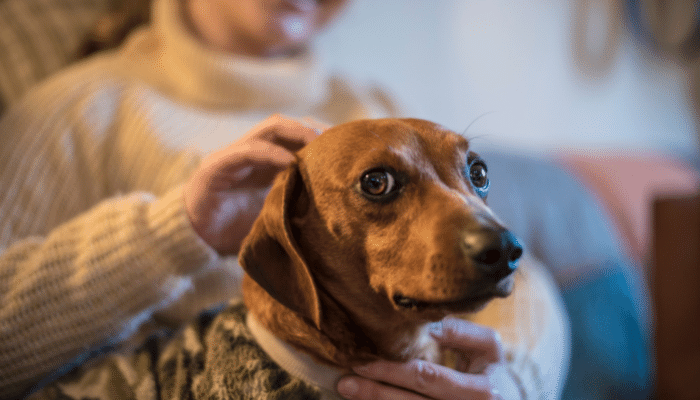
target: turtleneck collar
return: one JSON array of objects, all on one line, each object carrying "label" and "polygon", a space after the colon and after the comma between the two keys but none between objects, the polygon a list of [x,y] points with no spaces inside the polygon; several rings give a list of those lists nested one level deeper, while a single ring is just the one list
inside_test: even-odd
[{"label": "turtleneck collar", "polygon": [[245,56],[217,52],[207,48],[197,40],[187,27],[182,16],[181,0],[155,0],[152,11],[152,23],[147,29],[134,37],[128,47],[133,51],[141,52],[152,58],[149,63],[154,77],[166,94],[188,103],[218,109],[243,111],[248,110],[268,110],[272,112],[283,110],[293,110],[301,103],[307,108],[321,101],[326,93],[329,76],[315,57],[307,51],[295,57],[274,59],[261,59]]}]

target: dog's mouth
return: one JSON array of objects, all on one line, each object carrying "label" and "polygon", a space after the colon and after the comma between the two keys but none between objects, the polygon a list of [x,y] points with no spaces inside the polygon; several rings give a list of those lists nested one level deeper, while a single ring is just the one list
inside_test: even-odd
[{"label": "dog's mouth", "polygon": [[392,299],[396,305],[402,308],[416,311],[435,310],[462,311],[468,310],[479,304],[486,302],[497,296],[490,294],[486,294],[475,296],[469,296],[469,297],[457,300],[442,302],[425,301],[416,299],[399,294],[395,294]]},{"label": "dog's mouth", "polygon": [[458,299],[443,301],[429,301],[418,299],[398,293],[393,295],[392,300],[396,306],[405,309],[415,311],[446,311],[451,313],[470,312],[477,310],[494,298],[505,298],[512,292],[512,282],[499,282],[499,284]]}]

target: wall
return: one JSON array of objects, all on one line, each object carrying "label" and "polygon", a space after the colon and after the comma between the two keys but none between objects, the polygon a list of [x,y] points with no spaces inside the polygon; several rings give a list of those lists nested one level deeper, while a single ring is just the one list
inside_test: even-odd
[{"label": "wall", "polygon": [[[400,98],[412,115],[433,120],[460,132],[472,124],[467,133],[479,147],[505,147],[518,152],[555,152],[563,147],[652,150],[686,155],[696,150],[696,136],[687,96],[687,82],[683,71],[672,63],[655,56],[628,33],[623,31],[610,73],[601,80],[589,80],[574,67],[572,46],[573,1],[547,0],[354,0],[341,19],[318,40],[319,52],[336,68],[344,70],[357,80],[379,82]],[[591,45],[597,45],[595,34],[606,20],[592,18],[591,23]]]}]

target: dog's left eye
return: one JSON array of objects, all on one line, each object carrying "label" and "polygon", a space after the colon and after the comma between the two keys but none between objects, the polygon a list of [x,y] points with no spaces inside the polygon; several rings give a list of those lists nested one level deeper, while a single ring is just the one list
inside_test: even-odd
[{"label": "dog's left eye", "polygon": [[399,186],[393,174],[385,169],[376,169],[364,173],[361,177],[360,182],[360,188],[365,195],[371,199],[383,199],[388,195],[395,193],[399,187]]}]

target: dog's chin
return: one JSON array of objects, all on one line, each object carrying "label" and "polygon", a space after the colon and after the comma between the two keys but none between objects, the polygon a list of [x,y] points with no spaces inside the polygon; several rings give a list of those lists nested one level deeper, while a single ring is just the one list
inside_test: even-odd
[{"label": "dog's chin", "polygon": [[393,295],[392,300],[395,306],[400,310],[420,314],[422,318],[433,320],[439,320],[450,314],[454,314],[473,313],[481,310],[492,300],[496,298],[505,298],[512,292],[514,285],[514,279],[512,275],[502,279],[498,282],[485,287],[473,290],[468,294],[459,298],[451,299],[424,300],[417,297],[397,293]]}]

